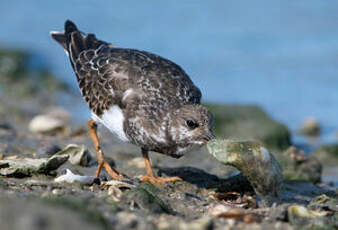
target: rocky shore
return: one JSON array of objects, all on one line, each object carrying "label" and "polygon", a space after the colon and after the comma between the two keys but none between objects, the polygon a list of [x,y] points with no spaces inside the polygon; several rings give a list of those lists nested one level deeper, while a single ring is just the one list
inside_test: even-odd
[{"label": "rocky shore", "polygon": [[[44,69],[31,71],[26,65],[31,55],[23,51],[0,51],[0,225],[0,229],[60,229],[64,228],[79,229],[333,229],[338,228],[338,190],[329,183],[323,183],[321,179],[323,170],[329,162],[337,162],[338,151],[336,146],[323,147],[316,152],[310,155],[293,146],[290,140],[290,133],[284,125],[272,120],[263,110],[255,106],[223,105],[207,105],[215,116],[215,129],[218,139],[235,140],[235,144],[226,142],[222,148],[227,153],[235,154],[240,158],[247,157],[242,163],[226,161],[205,148],[190,153],[181,159],[174,159],[154,153],[150,154],[157,175],[180,176],[183,180],[159,188],[139,180],[139,176],[145,173],[145,167],[139,150],[135,146],[119,143],[105,128],[100,128],[103,152],[117,168],[131,179],[123,182],[114,181],[103,175],[99,180],[91,177],[96,170],[95,151],[86,130],[86,120],[78,121],[69,108],[60,102],[60,95],[65,95],[76,103],[80,103],[80,95],[73,92]],[[268,163],[247,165],[250,160],[257,162],[257,153],[266,160],[266,153],[260,146],[270,153]],[[275,195],[266,203],[260,201],[270,194],[264,192],[271,189]],[[273,172],[269,178],[277,179],[264,181],[259,176]],[[241,148],[237,146],[239,140]]]}]

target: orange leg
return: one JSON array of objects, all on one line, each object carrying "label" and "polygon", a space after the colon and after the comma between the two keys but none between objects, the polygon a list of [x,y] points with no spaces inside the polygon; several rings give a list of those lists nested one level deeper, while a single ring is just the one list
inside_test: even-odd
[{"label": "orange leg", "polygon": [[116,170],[109,165],[105,159],[99,143],[99,140],[97,134],[97,124],[91,119],[89,119],[88,122],[88,127],[89,133],[94,144],[96,150],[98,163],[98,167],[95,174],[95,177],[99,177],[100,173],[102,168],[106,170],[110,176],[114,179],[120,180],[123,179],[123,176]]},{"label": "orange leg", "polygon": [[144,159],[147,172],[147,175],[142,176],[141,179],[142,180],[149,183],[156,185],[163,186],[168,182],[173,182],[183,180],[179,177],[166,177],[168,178],[161,177],[157,177],[155,176],[151,166],[151,164],[147,150],[142,149],[142,154]]}]

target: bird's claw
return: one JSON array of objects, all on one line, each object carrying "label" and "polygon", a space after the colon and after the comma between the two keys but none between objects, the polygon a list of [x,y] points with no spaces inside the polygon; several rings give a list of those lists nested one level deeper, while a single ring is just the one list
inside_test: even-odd
[{"label": "bird's claw", "polygon": [[140,179],[145,182],[147,182],[157,186],[164,187],[166,183],[174,182],[178,181],[182,181],[182,178],[176,176],[174,177],[157,177],[153,176],[143,175]]},{"label": "bird's claw", "polygon": [[115,169],[111,167],[107,161],[103,159],[104,160],[101,160],[98,166],[97,170],[95,174],[95,177],[99,177],[101,170],[104,169],[112,178],[113,179],[122,181],[124,178],[124,176]]}]

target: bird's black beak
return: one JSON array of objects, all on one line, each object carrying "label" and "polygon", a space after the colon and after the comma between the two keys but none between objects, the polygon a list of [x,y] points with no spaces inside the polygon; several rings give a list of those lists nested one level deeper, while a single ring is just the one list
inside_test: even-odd
[{"label": "bird's black beak", "polygon": [[206,134],[203,138],[203,141],[206,143],[215,138],[216,138],[215,133],[214,135],[213,131],[210,130],[207,135]]}]

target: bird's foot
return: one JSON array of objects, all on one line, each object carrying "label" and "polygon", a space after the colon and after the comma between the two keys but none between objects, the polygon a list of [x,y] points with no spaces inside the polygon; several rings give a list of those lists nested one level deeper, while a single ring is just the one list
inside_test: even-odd
[{"label": "bird's foot", "polygon": [[145,182],[147,182],[152,184],[158,186],[164,187],[166,183],[178,181],[180,181],[183,179],[181,178],[176,176],[174,177],[158,177],[146,175],[143,175],[140,179]]},{"label": "bird's foot", "polygon": [[107,161],[106,160],[102,160],[99,164],[95,174],[95,177],[99,177],[102,169],[106,170],[107,172],[112,178],[113,179],[122,181],[124,178],[124,176],[115,169],[111,167]]}]

